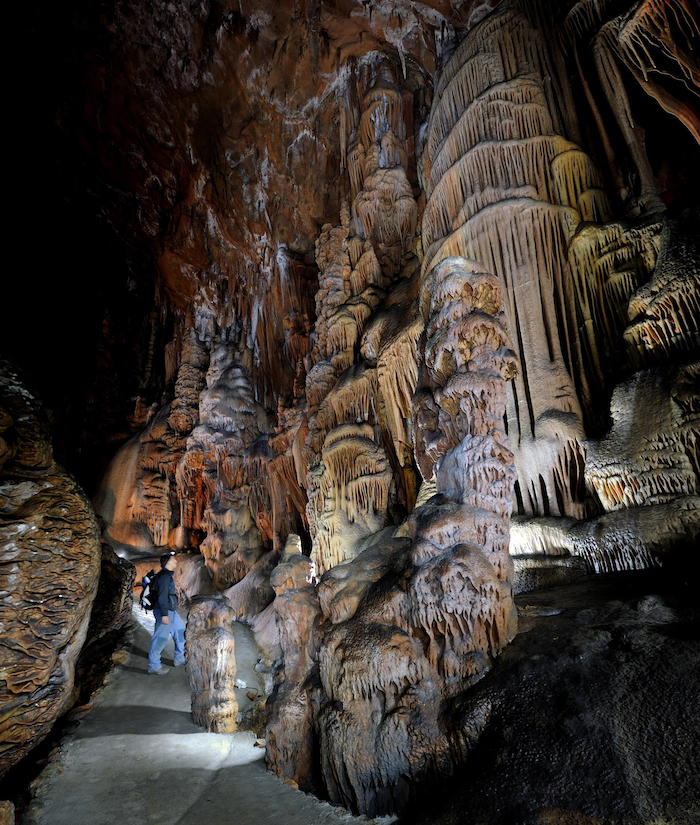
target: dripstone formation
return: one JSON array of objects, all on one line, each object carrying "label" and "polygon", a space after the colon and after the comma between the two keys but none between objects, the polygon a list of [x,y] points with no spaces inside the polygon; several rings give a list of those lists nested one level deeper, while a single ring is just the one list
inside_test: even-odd
[{"label": "dripstone formation", "polygon": [[236,721],[238,709],[234,688],[236,673],[235,642],[231,626],[233,611],[225,597],[218,596],[196,597],[188,616],[186,635],[186,646],[187,668],[192,694],[192,718],[196,724],[208,731],[218,733],[233,733],[237,730]]},{"label": "dripstone formation", "polygon": [[[181,552],[177,575],[184,601],[214,593],[192,610],[188,634],[202,638],[191,671],[199,719],[212,730],[232,730],[234,657],[225,626],[232,617],[249,624],[275,680],[267,705],[266,763],[282,780],[368,816],[405,812],[430,786],[489,756],[510,716],[526,719],[546,692],[533,659],[531,685],[508,695],[498,663],[519,632],[515,595],[597,574],[660,568],[680,588],[693,579],[700,533],[700,278],[698,9],[688,0],[427,2],[201,3],[188,6],[128,0],[65,19],[70,76],[82,78],[80,106],[57,93],[55,119],[80,149],[82,173],[69,183],[74,201],[98,205],[102,223],[124,256],[128,291],[108,304],[92,383],[121,402],[99,428],[90,424],[97,403],[88,391],[80,451],[114,445],[94,497],[103,539],[124,559],[152,558],[168,547]],[[582,759],[577,796],[545,778],[512,815],[525,822],[549,822],[550,809],[575,817],[640,822],[670,815],[689,823],[694,815],[676,788],[670,801],[644,784],[644,811],[625,793],[596,794],[591,764]],[[61,533],[75,608],[62,632],[78,648],[96,578],[92,556],[71,561],[84,540]],[[628,630],[625,608],[609,629],[610,650],[587,640],[610,684],[634,692],[630,667],[610,676],[621,634],[658,648],[656,632]],[[26,501],[23,480],[6,511],[18,537],[54,509],[43,492]],[[610,747],[610,787],[630,786],[644,761],[617,739]],[[12,571],[3,604],[14,604],[44,558],[38,546]],[[700,743],[675,726],[672,736],[681,763]],[[625,708],[595,690],[596,712],[613,721]],[[70,681],[30,667],[32,690]],[[8,626],[14,657],[26,631],[16,610]],[[33,445],[32,473],[53,473],[50,456]],[[478,821],[482,803],[461,801],[465,821]],[[30,696],[25,677],[10,676],[7,689]],[[7,533],[8,564],[23,540]],[[674,673],[683,674],[683,644],[673,654]],[[653,686],[641,717],[660,705]],[[575,684],[578,670],[561,659],[557,664]],[[28,466],[13,453],[3,469]],[[116,380],[113,364],[131,365]],[[46,644],[37,618],[36,645]]]}]

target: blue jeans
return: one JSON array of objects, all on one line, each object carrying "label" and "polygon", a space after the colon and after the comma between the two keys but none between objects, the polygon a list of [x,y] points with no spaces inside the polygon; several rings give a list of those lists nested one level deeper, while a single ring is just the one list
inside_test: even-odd
[{"label": "blue jeans", "polygon": [[178,664],[185,662],[185,646],[184,637],[185,625],[176,611],[168,611],[169,623],[163,624],[160,610],[156,608],[153,612],[156,623],[148,654],[148,670],[159,670],[161,666],[161,655],[170,635],[173,639],[175,647],[174,662]]}]

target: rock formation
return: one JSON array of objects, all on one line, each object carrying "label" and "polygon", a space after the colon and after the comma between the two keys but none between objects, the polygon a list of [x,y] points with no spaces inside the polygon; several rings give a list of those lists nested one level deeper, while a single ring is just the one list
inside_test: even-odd
[{"label": "rock formation", "polygon": [[232,733],[236,731],[238,707],[235,691],[236,666],[235,645],[231,624],[234,618],[233,611],[225,597],[217,596],[196,597],[188,615],[186,634],[186,648],[187,668],[192,695],[192,717],[195,724],[212,733]]},{"label": "rock formation", "polygon": [[319,627],[321,616],[313,562],[302,554],[299,536],[290,536],[282,556],[271,577],[271,583],[276,595],[273,607],[283,660],[283,670],[276,675],[276,686],[270,701],[271,706],[267,729],[266,753],[269,767],[284,781],[304,790],[314,790],[315,764],[318,758],[314,745],[314,694],[318,681],[318,665]]},{"label": "rock formation", "polygon": [[459,254],[479,261],[505,282],[507,314],[523,367],[509,393],[508,424],[517,462],[520,511],[531,514],[583,515],[580,439],[583,435],[581,407],[573,378],[574,314],[566,253],[568,243],[581,221],[601,222],[609,214],[601,177],[588,156],[567,135],[576,128],[562,112],[571,94],[565,83],[552,93],[559,80],[544,30],[533,20],[527,3],[505,2],[466,36],[447,65],[438,84],[427,131],[425,180],[427,201],[422,223],[427,269],[448,255]]},{"label": "rock formation", "polygon": [[[74,50],[61,78],[81,78],[82,97],[74,102],[55,89],[62,144],[75,150],[56,165],[76,171],[70,190],[88,214],[97,213],[125,264],[98,315],[102,330],[79,443],[63,443],[68,454],[115,454],[94,499],[105,539],[122,557],[151,559],[165,546],[185,551],[178,574],[184,596],[223,593],[237,619],[250,624],[277,677],[268,705],[267,763],[283,780],[370,815],[402,810],[422,783],[450,774],[470,756],[489,719],[461,713],[517,631],[513,594],[592,573],[660,567],[689,570],[700,531],[699,401],[698,74],[694,53],[700,19],[689,1],[471,0],[465,2],[203,3],[181,8],[162,0],[126,2],[77,11],[60,30]],[[59,425],[80,404],[53,404]]]},{"label": "rock formation", "polygon": [[212,573],[215,587],[221,591],[239,581],[254,565],[263,552],[263,539],[256,518],[269,530],[269,505],[265,488],[256,483],[261,463],[252,453],[251,447],[260,435],[258,415],[248,374],[244,366],[233,362],[233,354],[228,346],[222,345],[212,352],[205,388],[200,397],[199,425],[195,427],[187,441],[187,449],[177,469],[178,490],[182,511],[182,527],[186,530],[197,530],[207,535],[199,547]]},{"label": "rock formation", "polygon": [[420,294],[425,327],[424,359],[414,400],[416,453],[421,471],[430,478],[435,474],[437,495],[415,510],[409,520],[410,546],[398,539],[386,540],[356,557],[347,573],[333,567],[320,582],[321,606],[332,625],[324,636],[318,656],[323,699],[318,719],[323,779],[332,800],[373,815],[403,809],[413,784],[437,774],[453,749],[464,750],[466,741],[455,739],[443,719],[444,703],[480,676],[490,661],[515,634],[516,623],[508,548],[508,528],[515,471],[503,425],[506,380],[515,374],[515,359],[505,327],[502,285],[479,264],[449,257],[427,274]]},{"label": "rock formation", "polygon": [[0,700],[4,711],[0,731],[0,771],[1,775],[48,733],[59,715],[69,709],[76,696],[75,665],[87,636],[92,604],[97,592],[101,558],[99,531],[90,503],[78,483],[55,462],[46,419],[38,401],[26,388],[9,362],[0,362],[0,527],[1,597],[0,628]]}]

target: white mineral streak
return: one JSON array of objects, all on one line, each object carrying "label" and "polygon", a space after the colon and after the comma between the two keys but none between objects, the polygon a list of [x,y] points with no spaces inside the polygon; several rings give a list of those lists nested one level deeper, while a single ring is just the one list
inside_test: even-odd
[{"label": "white mineral streak", "polygon": [[568,244],[581,221],[604,221],[608,208],[600,177],[589,159],[577,145],[563,137],[547,79],[554,74],[542,36],[528,17],[527,4],[512,0],[501,5],[467,34],[448,64],[437,87],[426,138],[425,186],[428,198],[423,219],[424,273],[452,254],[479,261],[505,285],[505,311],[522,368],[508,390],[507,418],[518,474],[518,506],[526,514],[583,515],[580,441],[583,435],[580,403],[571,375],[577,336],[567,254]]}]

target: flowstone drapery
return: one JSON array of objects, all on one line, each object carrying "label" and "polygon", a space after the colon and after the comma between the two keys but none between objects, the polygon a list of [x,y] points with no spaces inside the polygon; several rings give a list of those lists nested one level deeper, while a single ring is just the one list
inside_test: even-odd
[{"label": "flowstone drapery", "polygon": [[581,221],[599,221],[607,216],[608,206],[601,179],[590,158],[565,135],[575,127],[561,114],[570,93],[565,83],[552,95],[558,73],[544,32],[526,2],[508,1],[473,28],[459,45],[438,82],[426,137],[425,183],[427,200],[423,217],[424,271],[453,254],[480,261],[504,282],[506,312],[522,368],[509,390],[507,420],[518,472],[518,509],[529,514],[583,515],[582,450],[583,423],[580,403],[572,374],[577,337],[566,247]]}]

